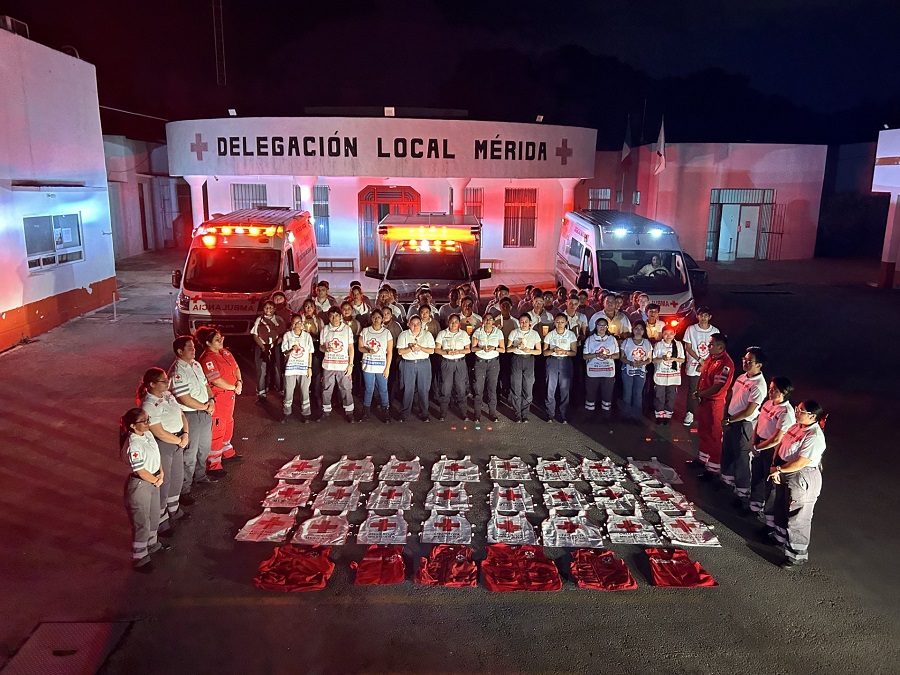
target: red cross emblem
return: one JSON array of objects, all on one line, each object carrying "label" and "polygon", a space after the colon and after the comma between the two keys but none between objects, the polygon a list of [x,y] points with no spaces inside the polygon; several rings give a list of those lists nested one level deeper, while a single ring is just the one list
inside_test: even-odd
[{"label": "red cross emblem", "polygon": [[338,487],[335,491],[327,494],[329,498],[336,501],[342,499],[351,495],[351,492],[346,490],[342,487]]},{"label": "red cross emblem", "polygon": [[552,496],[563,502],[567,503],[574,498],[563,491],[561,491]]},{"label": "red cross emblem", "polygon": [[622,529],[630,533],[638,531],[642,529],[642,526],[629,520],[626,520],[616,525],[617,528]]},{"label": "red cross emblem", "polygon": [[459,528],[460,524],[446,517],[445,519],[436,523],[435,527],[445,532],[449,532],[454,529]]},{"label": "red cross emblem", "polygon": [[446,466],[447,470],[452,472],[456,472],[460,471],[463,467],[457,463],[454,462]]},{"label": "red cross emblem", "polygon": [[671,527],[679,529],[686,533],[690,533],[694,529],[693,525],[679,518],[670,524]]},{"label": "red cross emblem", "polygon": [[411,465],[409,465],[403,462],[401,462],[394,467],[394,471],[397,472],[401,472],[399,473],[405,472],[411,469]]},{"label": "red cross emblem", "polygon": [[632,360],[636,361],[640,360],[644,360],[646,357],[646,351],[642,348],[638,347],[632,351]]},{"label": "red cross emblem", "polygon": [[328,522],[323,520],[316,523],[309,528],[311,532],[318,534],[324,534],[331,531],[337,529],[337,525],[331,524]]},{"label": "red cross emblem", "polygon": [[657,491],[647,494],[647,496],[662,501],[669,501],[673,499],[673,495],[666,492],[660,491]]},{"label": "red cross emblem", "polygon": [[445,489],[436,493],[436,497],[445,500],[449,502],[452,498],[456,496],[456,493],[449,489]]},{"label": "red cross emblem", "polygon": [[303,493],[294,486],[289,487],[280,489],[276,494],[278,497],[285,498],[290,498]]},{"label": "red cross emblem", "polygon": [[134,452],[133,454],[132,452],[132,457],[136,459],[137,458],[139,457],[139,453],[138,452]]},{"label": "red cross emblem", "polygon": [[360,469],[361,467],[354,462],[351,462],[345,465],[344,464],[343,470],[348,471],[355,471]]},{"label": "red cross emblem", "polygon": [[365,345],[373,352],[379,351],[380,343],[374,338],[369,340]]},{"label": "red cross emblem", "polygon": [[509,534],[511,534],[520,530],[521,530],[521,527],[510,520],[505,520],[497,525],[498,529],[503,530]]},{"label": "red cross emblem", "polygon": [[509,501],[513,501],[519,496],[518,492],[511,489],[506,490],[498,493],[498,497],[505,500]]},{"label": "red cross emblem", "polygon": [[335,338],[329,342],[330,347],[335,351],[339,351],[343,349],[343,343],[339,339]]},{"label": "red cross emblem", "polygon": [[510,461],[506,461],[499,465],[499,468],[503,470],[508,472],[513,470],[513,466]]},{"label": "red cross emblem", "polygon": [[571,534],[578,530],[580,528],[577,524],[567,521],[566,522],[560,523],[556,526],[558,530],[561,530]]},{"label": "red cross emblem", "polygon": [[557,464],[549,464],[545,466],[545,470],[553,473],[557,474],[564,471],[565,469]]},{"label": "red cross emblem", "polygon": [[190,151],[196,154],[197,161],[202,161],[203,157],[202,156],[203,152],[208,151],[208,142],[203,142],[200,132],[195,135],[195,141],[190,144]]},{"label": "red cross emblem", "polygon": [[392,522],[387,519],[382,519],[370,525],[372,528],[377,530],[381,532],[391,529],[395,529],[396,525]]},{"label": "red cross emblem", "polygon": [[391,488],[381,493],[383,494],[381,496],[389,501],[391,501],[398,497],[400,493],[394,488]]},{"label": "red cross emblem", "polygon": [[698,344],[698,353],[702,356],[708,353],[709,346],[707,342],[702,342]]},{"label": "red cross emblem", "polygon": [[609,356],[609,350],[605,347],[601,347],[598,352],[601,358],[605,358],[605,357]]},{"label": "red cross emblem", "polygon": [[557,147],[555,152],[556,156],[561,157],[561,165],[566,166],[567,164],[568,158],[572,156],[574,151],[570,148],[568,148],[567,139],[563,138],[561,142],[561,146]]}]

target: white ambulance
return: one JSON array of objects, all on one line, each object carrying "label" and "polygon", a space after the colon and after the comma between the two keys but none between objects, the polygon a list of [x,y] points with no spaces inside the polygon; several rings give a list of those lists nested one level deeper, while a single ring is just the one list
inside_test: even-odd
[{"label": "white ambulance", "polygon": [[660,319],[681,331],[695,319],[694,299],[687,264],[675,231],[667,225],[634,214],[608,210],[585,210],[567,213],[562,226],[557,255],[556,280],[570,288],[587,289],[597,286],[618,293],[644,292],[661,308]]},{"label": "white ambulance", "polygon": [[476,216],[440,213],[422,213],[414,215],[387,215],[378,226],[379,242],[379,258],[382,262],[384,272],[368,267],[365,272],[366,276],[380,280],[397,290],[398,302],[407,305],[415,301],[417,288],[427,284],[435,304],[439,306],[449,301],[449,291],[455,287],[463,287],[466,293],[479,298],[480,281],[491,277],[491,270],[480,268],[481,225]]},{"label": "white ambulance", "polygon": [[237,211],[209,219],[195,230],[183,270],[175,270],[172,275],[172,286],[179,289],[173,313],[173,327],[176,335],[192,333],[199,325],[215,325],[224,335],[248,335],[263,302],[276,291],[284,291],[293,308],[299,309],[299,305],[291,300],[293,296],[306,297],[317,282],[318,269],[316,244],[310,213],[283,207],[264,207]]}]

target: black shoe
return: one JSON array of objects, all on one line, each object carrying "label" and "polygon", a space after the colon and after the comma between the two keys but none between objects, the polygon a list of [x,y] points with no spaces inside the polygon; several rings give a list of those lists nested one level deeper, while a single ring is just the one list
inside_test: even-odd
[{"label": "black shoe", "polygon": [[480,424],[481,420],[482,419],[478,416],[472,416],[472,421],[477,424]]},{"label": "black shoe", "polygon": [[658,426],[660,426],[664,423],[663,422],[662,418],[657,417],[655,420],[655,424]]},{"label": "black shoe", "polygon": [[183,505],[191,506],[195,504],[196,500],[189,494],[183,494],[180,496],[179,503]]},{"label": "black shoe", "polygon": [[365,408],[361,417],[360,422],[366,422],[370,420],[370,412],[369,408]]},{"label": "black shoe", "polygon": [[442,415],[438,417],[438,421],[440,422],[444,422],[445,420],[445,416]]},{"label": "black shoe", "polygon": [[170,520],[174,522],[186,522],[192,519],[192,517],[190,513],[186,511],[178,509],[180,510],[175,514],[170,516]]},{"label": "black shoe", "polygon": [[546,423],[550,424],[554,423],[554,419],[552,417],[548,417],[546,420]]},{"label": "black shoe", "polygon": [[153,570],[153,564],[150,558],[149,554],[138,560],[133,561],[133,567],[134,571],[139,573],[146,574],[150,574]]},{"label": "black shoe", "polygon": [[163,531],[159,531],[158,533],[158,537],[163,537],[168,538],[174,536],[175,530],[174,532],[174,528],[170,526],[169,528]]},{"label": "black shoe", "polygon": [[266,405],[267,400],[265,395],[258,395],[256,400],[256,404],[259,405]]},{"label": "black shoe", "polygon": [[228,471],[223,468],[218,469],[207,470],[207,476],[215,479],[222,478],[228,475]]},{"label": "black shoe", "polygon": [[317,419],[316,421],[321,423],[322,422],[326,422],[329,418],[330,413],[322,413]]},{"label": "black shoe", "polygon": [[347,412],[347,417],[348,423],[353,424],[357,423],[354,412],[349,412],[348,414]]},{"label": "black shoe", "polygon": [[496,415],[490,414],[489,414],[485,416],[487,420],[493,423],[498,423],[499,419]]},{"label": "black shoe", "polygon": [[244,456],[241,454],[235,454],[229,457],[223,457],[223,461],[228,462],[238,462],[243,460]]},{"label": "black shoe", "polygon": [[692,468],[704,468],[705,464],[701,460],[697,459],[691,459],[685,461],[685,465]]},{"label": "black shoe", "polygon": [[699,480],[705,482],[710,482],[716,480],[718,477],[718,475],[712,472],[708,471],[704,471],[696,476]]},{"label": "black shoe", "polygon": [[807,561],[803,560],[787,560],[780,564],[780,569],[787,571],[795,571],[799,569],[806,564]]},{"label": "black shoe", "polygon": [[522,418],[516,418],[515,422],[518,424],[521,424],[523,422]]},{"label": "black shoe", "polygon": [[148,548],[148,553],[166,552],[172,550],[172,545],[164,542],[156,541],[158,542]]},{"label": "black shoe", "polygon": [[202,478],[195,481],[194,482],[195,485],[209,485],[216,484],[219,480],[213,476],[206,475]]},{"label": "black shoe", "polygon": [[400,423],[404,423],[408,420],[405,417],[401,416],[398,418],[398,422]]},{"label": "black shoe", "polygon": [[568,423],[569,422],[565,419],[560,419],[562,420],[558,420],[559,423],[563,425],[567,425]]},{"label": "black shoe", "polygon": [[282,424],[286,423],[289,417],[288,415],[283,415],[279,418],[278,422],[281,424]]},{"label": "black shoe", "polygon": [[426,415],[424,415],[419,418],[421,422],[427,423],[430,422],[430,418]]},{"label": "black shoe", "polygon": [[529,418],[527,417],[523,417],[521,421],[523,422],[521,423],[529,423]]}]

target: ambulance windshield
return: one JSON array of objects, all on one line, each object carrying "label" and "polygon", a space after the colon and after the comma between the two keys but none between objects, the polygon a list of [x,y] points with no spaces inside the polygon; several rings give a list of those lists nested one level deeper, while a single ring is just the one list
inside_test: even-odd
[{"label": "ambulance windshield", "polygon": [[599,285],[606,289],[617,291],[632,291],[637,290],[664,295],[681,294],[688,289],[688,279],[684,260],[680,251],[614,250],[598,251],[597,258],[599,273]]},{"label": "ambulance windshield", "polygon": [[456,280],[463,281],[469,279],[463,254],[458,251],[446,253],[433,252],[426,254],[412,252],[408,253],[397,253],[393,256],[385,277],[386,280],[404,280],[408,279],[421,280]]},{"label": "ambulance windshield", "polygon": [[259,293],[274,290],[277,286],[279,278],[281,252],[273,249],[247,248],[217,248],[195,248],[191,250],[184,274],[183,289],[189,291],[232,293]]}]

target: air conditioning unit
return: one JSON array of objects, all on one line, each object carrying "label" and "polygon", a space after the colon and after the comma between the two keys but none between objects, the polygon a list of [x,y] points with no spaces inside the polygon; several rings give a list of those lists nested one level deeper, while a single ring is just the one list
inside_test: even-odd
[{"label": "air conditioning unit", "polygon": [[0,29],[2,29],[17,34],[26,38],[29,38],[29,32],[28,25],[25,23],[9,16],[0,16]]}]

